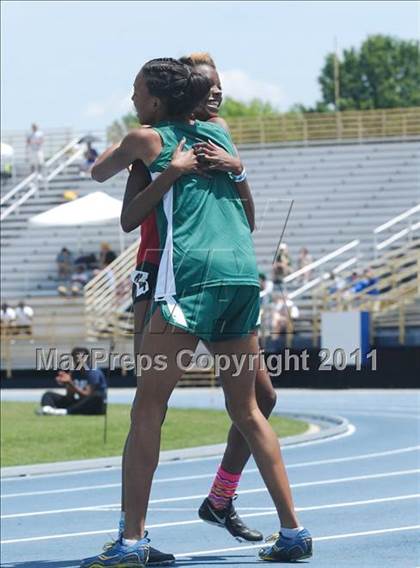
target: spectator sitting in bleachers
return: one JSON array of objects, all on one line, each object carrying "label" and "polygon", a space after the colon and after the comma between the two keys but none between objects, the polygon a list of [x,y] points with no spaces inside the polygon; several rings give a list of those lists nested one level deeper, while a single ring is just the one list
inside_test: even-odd
[{"label": "spectator sitting in bleachers", "polygon": [[84,287],[90,279],[91,275],[87,269],[83,265],[77,266],[76,272],[72,275],[71,280],[71,290],[73,295],[78,295],[82,294]]},{"label": "spectator sitting in bleachers", "polygon": [[329,292],[332,294],[339,291],[344,289],[346,286],[346,280],[341,277],[333,272],[330,272],[328,277],[330,282]]},{"label": "spectator sitting in bleachers", "polygon": [[116,255],[109,244],[105,242],[102,242],[100,246],[99,259],[100,268],[102,269],[109,265],[116,257]]},{"label": "spectator sitting in bleachers", "polygon": [[85,177],[90,171],[98,156],[97,150],[92,146],[92,142],[88,141],[86,150],[83,155],[84,157],[84,161],[80,168],[80,176]]},{"label": "spectator sitting in bleachers", "polygon": [[33,322],[34,310],[24,301],[20,301],[17,306],[15,310],[16,319],[15,328],[16,334],[21,334],[19,333],[30,335],[32,334],[32,326]]},{"label": "spectator sitting in bleachers", "polygon": [[271,295],[273,291],[273,282],[267,279],[265,273],[261,272],[259,273],[260,291],[260,302],[261,306],[268,305],[271,301]]},{"label": "spectator sitting in bleachers", "polygon": [[[301,269],[305,267],[313,262],[312,256],[310,255],[308,250],[306,247],[302,247],[299,252],[298,269]],[[312,273],[312,271],[310,270],[306,272],[300,277],[300,280],[304,283],[308,282]]]},{"label": "spectator sitting in bleachers", "polygon": [[[378,282],[378,278],[376,278],[371,268],[366,268],[363,272],[362,278],[355,283],[350,290],[354,293],[357,293],[362,291],[373,286]],[[370,289],[367,293],[371,295],[375,295],[379,293],[376,287]]]},{"label": "spectator sitting in bleachers", "polygon": [[278,337],[280,334],[293,331],[293,321],[299,318],[299,309],[289,297],[285,291],[279,298],[276,303],[273,310],[272,333],[273,338]]},{"label": "spectator sitting in bleachers", "polygon": [[90,253],[90,254],[83,255],[79,257],[75,260],[75,264],[76,266],[81,265],[85,267],[85,268],[89,270],[93,270],[97,268],[98,264],[97,258],[96,257],[94,253]]},{"label": "spectator sitting in bleachers", "polygon": [[292,267],[287,244],[282,243],[279,248],[276,259],[273,264],[273,280],[274,288],[277,290],[281,289],[283,284],[283,279],[292,272]]},{"label": "spectator sitting in bleachers", "polygon": [[352,286],[356,283],[359,277],[359,274],[355,271],[353,271],[350,276],[349,275],[346,279],[346,282],[347,286],[351,287]]},{"label": "spectator sitting in bleachers", "polygon": [[46,392],[42,397],[41,402],[41,406],[36,412],[41,415],[50,415],[59,416],[72,414],[95,415],[103,415],[106,411],[107,386],[105,377],[103,373],[100,369],[89,369],[89,350],[83,347],[73,349],[71,354],[76,368],[80,366],[80,370],[74,370],[69,372],[60,370],[56,378],[58,385],[66,389],[66,394],[64,395],[51,391]]},{"label": "spectator sitting in bleachers", "polygon": [[1,330],[2,333],[6,333],[11,332],[15,324],[16,318],[16,314],[14,309],[6,303],[3,303],[1,306],[0,316]]},{"label": "spectator sitting in bleachers", "polygon": [[58,287],[59,294],[64,295],[69,295],[70,293],[75,296],[83,294],[83,289],[86,284],[92,277],[92,272],[88,271],[85,265],[80,264],[76,266],[76,271],[72,274],[69,284],[63,284]]},{"label": "spectator sitting in bleachers", "polygon": [[58,280],[69,280],[71,275],[73,271],[73,257],[70,251],[65,247],[63,247],[60,252],[57,256],[56,259],[58,271]]}]

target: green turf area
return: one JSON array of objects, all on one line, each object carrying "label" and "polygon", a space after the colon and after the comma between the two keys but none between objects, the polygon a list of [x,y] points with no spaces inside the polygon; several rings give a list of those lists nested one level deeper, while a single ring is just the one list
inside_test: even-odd
[{"label": "green turf area", "polygon": [[[34,412],[36,407],[33,403],[3,402],[1,406],[1,463],[3,467],[7,466],[111,456],[121,454],[128,428],[130,405],[110,404],[108,415],[108,438],[105,445],[103,439],[104,416],[37,416]],[[226,411],[187,409],[169,409],[163,428],[162,443],[162,450],[177,449],[225,442],[230,424]],[[282,437],[303,433],[307,428],[307,424],[300,421],[287,419],[277,416],[272,416],[271,423],[278,435]]]}]

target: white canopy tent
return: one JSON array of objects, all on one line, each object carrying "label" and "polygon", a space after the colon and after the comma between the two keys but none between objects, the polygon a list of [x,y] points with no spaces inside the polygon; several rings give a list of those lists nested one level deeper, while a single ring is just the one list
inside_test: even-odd
[{"label": "white canopy tent", "polygon": [[122,206],[122,201],[116,199],[101,191],[97,191],[67,203],[56,206],[40,214],[34,216],[29,219],[29,223],[36,226],[77,226],[81,227],[88,224],[98,224],[110,221],[115,221],[119,236],[121,253],[124,249],[124,237],[119,222]]},{"label": "white canopy tent", "polygon": [[0,174],[15,177],[14,158],[14,151],[13,147],[8,144],[1,142],[1,155],[0,153],[1,161],[0,168],[2,173]]},{"label": "white canopy tent", "polygon": [[3,158],[9,158],[13,157],[14,153],[14,150],[12,146],[8,144],[1,142],[1,150],[0,150],[2,159]]}]

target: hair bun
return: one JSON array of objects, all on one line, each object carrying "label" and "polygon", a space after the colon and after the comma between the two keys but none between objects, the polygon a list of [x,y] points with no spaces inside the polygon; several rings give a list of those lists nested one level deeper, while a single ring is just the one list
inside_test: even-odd
[{"label": "hair bun", "polygon": [[142,70],[148,88],[151,94],[164,100],[166,103],[169,116],[173,116],[186,115],[191,113],[208,93],[212,84],[210,79],[194,70],[189,66],[175,59],[168,58],[152,60],[145,64]]}]

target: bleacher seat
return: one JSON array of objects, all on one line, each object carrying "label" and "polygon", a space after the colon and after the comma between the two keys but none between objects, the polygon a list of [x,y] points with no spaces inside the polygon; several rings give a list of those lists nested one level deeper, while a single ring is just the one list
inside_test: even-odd
[{"label": "bleacher seat", "polygon": [[[313,258],[318,258],[355,238],[361,239],[360,252],[369,258],[372,248],[372,228],[404,210],[418,203],[420,195],[420,141],[396,142],[387,140],[381,143],[348,144],[327,146],[291,147],[277,146],[241,149],[241,154],[247,169],[256,205],[257,227],[255,234],[255,246],[260,266],[268,272],[292,201],[293,206],[282,240],[288,243],[295,269],[300,247],[307,246]],[[56,272],[55,257],[62,246],[66,246],[76,254],[80,244],[83,253],[98,252],[101,241],[108,241],[117,253],[119,249],[118,227],[110,224],[63,228],[53,227],[48,228],[32,227],[27,223],[30,217],[63,202],[63,192],[70,189],[82,196],[99,189],[122,200],[127,173],[123,173],[101,185],[89,179],[80,179],[77,165],[71,165],[17,211],[8,217],[3,224],[2,239],[2,288],[4,297],[36,296],[53,294],[56,288],[55,276]],[[138,230],[124,237],[127,245],[138,238]]]}]

